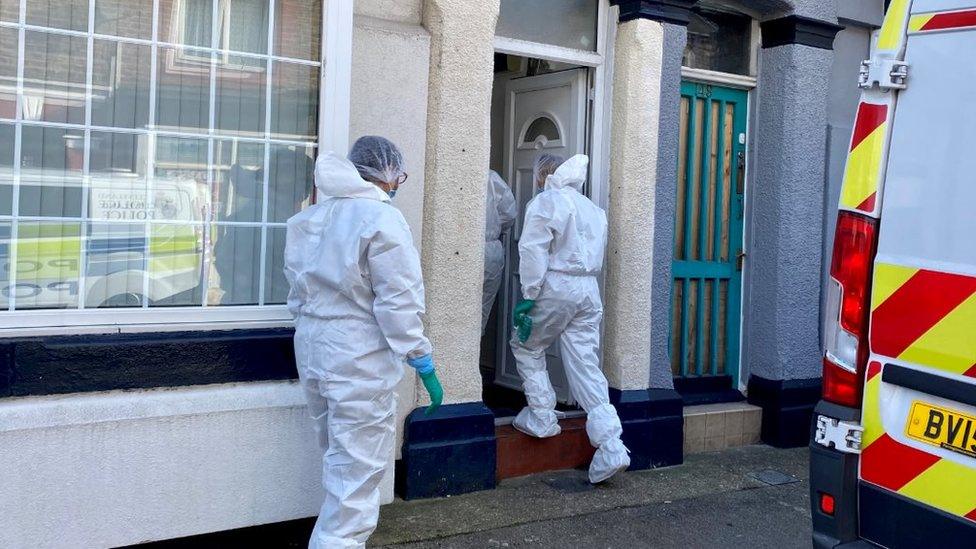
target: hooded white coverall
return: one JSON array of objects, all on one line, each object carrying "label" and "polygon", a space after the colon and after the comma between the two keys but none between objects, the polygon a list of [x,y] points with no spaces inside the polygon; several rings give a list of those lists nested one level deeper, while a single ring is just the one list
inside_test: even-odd
[{"label": "hooded white coverall", "polygon": [[308,547],[313,549],[362,548],[377,524],[380,494],[379,487],[388,460],[393,456],[396,409],[395,387],[403,374],[403,356],[415,357],[431,353],[431,345],[423,333],[424,293],[419,257],[403,215],[389,203],[389,196],[375,185],[362,179],[353,164],[333,153],[324,153],[315,164],[315,184],[324,199],[288,220],[284,270],[291,287],[287,304],[296,321],[295,348],[298,370],[323,451],[323,480],[326,496]]},{"label": "hooded white coverall", "polygon": [[517,214],[517,209],[514,197],[510,188],[497,172],[491,170],[489,174],[488,183],[486,191],[486,220],[484,266],[482,333],[484,332],[490,313],[503,278],[505,265],[505,250],[502,235],[512,228]]},{"label": "hooded white coverall", "polygon": [[529,314],[533,322],[531,334],[523,344],[513,332],[511,345],[528,403],[512,424],[521,431],[540,438],[554,436],[561,431],[555,413],[556,396],[548,376],[545,354],[547,348],[558,339],[562,358],[572,395],[587,413],[586,430],[591,443],[597,450],[589,470],[589,480],[596,484],[627,468],[630,462],[627,450],[620,439],[622,428],[616,411],[609,401],[608,384],[599,364],[600,327],[603,310],[597,276],[602,269],[607,239],[606,213],[581,193],[586,178],[588,157],[576,154],[546,178],[545,190],[534,198],[527,207],[519,244],[521,289],[524,298],[537,301]]}]

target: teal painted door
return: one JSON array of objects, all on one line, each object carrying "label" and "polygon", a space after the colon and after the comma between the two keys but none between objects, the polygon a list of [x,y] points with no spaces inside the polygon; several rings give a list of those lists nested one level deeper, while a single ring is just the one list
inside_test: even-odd
[{"label": "teal painted door", "polygon": [[673,374],[678,377],[732,376],[733,387],[737,387],[739,347],[745,141],[748,96],[746,91],[693,82],[683,82],[681,90],[681,115],[673,271],[674,282],[672,295],[671,356]]}]

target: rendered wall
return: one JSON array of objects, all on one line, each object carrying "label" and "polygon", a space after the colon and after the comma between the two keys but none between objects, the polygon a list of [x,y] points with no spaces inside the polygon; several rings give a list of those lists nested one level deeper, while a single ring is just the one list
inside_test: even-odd
[{"label": "rendered wall", "polygon": [[657,176],[655,187],[653,250],[654,263],[652,275],[653,279],[651,301],[651,351],[650,388],[673,388],[669,346],[671,300],[673,285],[671,266],[673,259],[678,168],[677,163],[679,144],[681,68],[682,55],[687,41],[687,27],[665,23],[664,28],[664,44],[660,91],[660,110],[657,165]]},{"label": "rendered wall", "polygon": [[479,367],[485,209],[484,201],[490,148],[490,104],[493,75],[493,38],[499,6],[498,0],[426,0],[422,19],[431,36],[427,133],[427,155],[422,259],[427,296],[428,329],[434,348],[434,355],[445,392],[445,403],[477,402],[482,399]]},{"label": "rendered wall", "polygon": [[756,122],[753,132],[752,178],[747,189],[748,210],[746,224],[748,258],[745,276],[743,371],[772,380],[814,378],[820,376],[819,314],[823,232],[822,225],[824,197],[827,103],[832,51],[792,44],[761,50]]},{"label": "rendered wall", "polygon": [[293,382],[267,382],[180,388],[5,399],[0,404],[0,500],[4,504],[0,520],[0,548],[110,547],[276,522],[317,515],[321,499],[321,456],[299,386]]},{"label": "rendered wall", "polygon": [[661,79],[665,30],[660,22],[638,19],[618,25],[613,58],[613,114],[611,132],[609,198],[607,212],[609,225],[605,285],[603,364],[610,386],[622,390],[647,388],[650,377],[651,355],[653,272],[655,228],[651,221],[655,216],[657,171],[658,121],[660,115]]}]

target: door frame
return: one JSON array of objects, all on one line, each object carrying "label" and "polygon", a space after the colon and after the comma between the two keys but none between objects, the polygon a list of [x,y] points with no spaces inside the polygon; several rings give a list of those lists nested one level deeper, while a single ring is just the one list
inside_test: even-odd
[{"label": "door frame", "polygon": [[[742,393],[747,389],[748,374],[744,371],[745,341],[747,330],[746,311],[747,286],[746,281],[750,279],[751,269],[748,225],[751,217],[751,196],[752,178],[751,167],[755,160],[753,152],[753,123],[757,108],[755,96],[758,78],[754,76],[748,76],[697,69],[681,66],[681,80],[686,81],[739,89],[746,92],[746,140],[744,145],[745,165],[743,176],[744,185],[743,200],[743,220],[741,248],[743,252],[743,264],[739,292],[739,317],[737,371],[737,389]],[[753,36],[758,36],[758,32],[753,32]]]},{"label": "door frame", "polygon": [[606,208],[609,173],[609,147],[610,98],[612,75],[613,42],[616,32],[616,17],[611,18],[609,0],[600,0],[598,8],[597,35],[597,47],[595,52],[580,50],[541,43],[498,36],[493,37],[494,52],[576,65],[591,68],[592,78],[590,85],[590,112],[589,129],[586,136],[586,149],[590,158],[590,197],[601,207]]},{"label": "door frame", "polygon": [[[610,0],[599,0],[598,10],[596,51],[586,51],[529,41],[497,36],[492,40],[495,53],[499,53],[571,64],[590,69],[588,96],[589,102],[584,139],[585,146],[590,162],[589,197],[602,208],[606,209],[608,201],[611,103],[613,70],[613,48],[617,27],[617,18],[610,5]],[[508,344],[504,329],[500,329],[496,340],[495,359],[497,365],[502,363],[501,354],[506,351]],[[501,313],[498,320],[500,326],[508,322],[507,314]],[[603,353],[602,346],[600,352],[601,365]],[[504,283],[499,292],[504,290]]]}]

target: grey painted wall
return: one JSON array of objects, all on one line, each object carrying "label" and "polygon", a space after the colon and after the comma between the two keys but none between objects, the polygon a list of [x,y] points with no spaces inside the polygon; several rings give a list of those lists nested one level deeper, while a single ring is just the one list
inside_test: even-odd
[{"label": "grey painted wall", "polygon": [[752,177],[747,198],[749,205],[746,222],[749,255],[745,275],[743,308],[747,320],[744,327],[743,380],[750,373],[769,379],[811,378],[820,376],[819,316],[822,248],[827,109],[829,81],[833,52],[801,45],[786,45],[760,51],[760,74],[757,92]]},{"label": "grey painted wall", "polygon": [[665,24],[664,46],[662,71],[657,174],[654,211],[655,222],[653,252],[654,259],[652,301],[650,388],[673,388],[671,368],[669,331],[670,327],[671,295],[673,286],[671,268],[674,244],[674,232],[680,116],[681,61],[687,38],[687,30],[684,26]]}]

